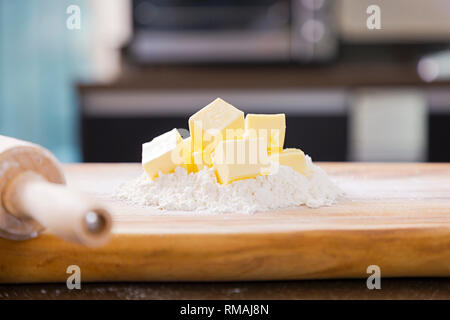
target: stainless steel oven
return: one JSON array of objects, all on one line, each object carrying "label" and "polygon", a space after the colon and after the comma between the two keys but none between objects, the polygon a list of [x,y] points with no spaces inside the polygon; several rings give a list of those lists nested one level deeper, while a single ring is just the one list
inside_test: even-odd
[{"label": "stainless steel oven", "polygon": [[134,36],[128,48],[128,52],[131,59],[140,63],[200,63],[253,62],[303,62],[322,61],[330,59],[335,56],[337,45],[333,17],[333,1],[324,0],[183,0],[133,0],[133,22]]}]

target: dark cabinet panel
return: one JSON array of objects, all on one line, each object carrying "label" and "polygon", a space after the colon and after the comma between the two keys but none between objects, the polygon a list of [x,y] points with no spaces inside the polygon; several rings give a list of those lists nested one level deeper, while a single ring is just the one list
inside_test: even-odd
[{"label": "dark cabinet panel", "polygon": [[429,117],[428,147],[428,161],[433,162],[450,162],[450,114],[431,114]]},{"label": "dark cabinet panel", "polygon": [[285,143],[285,147],[297,147],[302,149],[305,153],[310,155],[314,161],[347,161],[347,116],[343,115],[339,116],[330,116],[326,115],[320,116],[304,116],[287,117],[287,127]]},{"label": "dark cabinet panel", "polygon": [[141,144],[149,141],[156,136],[175,128],[186,128],[187,118],[180,117],[168,118],[163,117],[149,118],[130,118],[97,117],[93,118],[84,118],[82,121],[82,145],[83,161],[88,162],[141,162]]}]

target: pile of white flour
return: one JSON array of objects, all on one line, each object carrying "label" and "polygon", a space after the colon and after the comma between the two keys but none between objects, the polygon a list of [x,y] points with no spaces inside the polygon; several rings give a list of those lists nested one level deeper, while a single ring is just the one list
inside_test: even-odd
[{"label": "pile of white flour", "polygon": [[248,214],[260,211],[304,205],[311,207],[330,205],[342,194],[341,190],[333,183],[321,168],[313,164],[309,156],[306,156],[307,167],[311,173],[307,177],[286,166],[280,166],[276,174],[265,176],[259,176],[254,179],[239,180],[223,186],[217,182],[213,168],[207,168],[195,173],[188,174],[184,168],[178,167],[173,174],[162,174],[152,182],[145,173],[136,179],[121,185],[114,197],[134,205],[147,207],[148,206],[164,210],[193,211],[200,214],[239,213]]}]

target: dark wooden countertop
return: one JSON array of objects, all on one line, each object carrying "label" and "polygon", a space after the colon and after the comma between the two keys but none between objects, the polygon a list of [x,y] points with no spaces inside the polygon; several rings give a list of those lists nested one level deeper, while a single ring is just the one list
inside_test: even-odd
[{"label": "dark wooden countertop", "polygon": [[418,76],[415,63],[406,63],[402,64],[373,62],[375,63],[344,63],[315,66],[289,65],[233,65],[171,66],[157,66],[137,68],[125,68],[117,80],[107,84],[78,84],[78,89],[82,93],[92,90],[113,90],[128,89],[141,90],[174,89],[178,90],[203,89],[262,89],[269,88],[273,89],[324,88],[340,87],[345,88],[380,86],[420,86],[427,87],[446,86],[450,85],[450,81],[425,82]]},{"label": "dark wooden countertop", "polygon": [[68,290],[65,284],[38,284],[0,285],[0,299],[175,299],[193,299],[197,300],[216,299],[334,299],[391,299],[450,300],[450,278],[440,278],[428,279],[418,278],[412,279],[404,278],[402,279],[382,279],[380,290],[368,290],[364,279],[352,280],[321,280],[270,282],[240,282],[218,283],[94,283],[82,284],[81,290]]}]

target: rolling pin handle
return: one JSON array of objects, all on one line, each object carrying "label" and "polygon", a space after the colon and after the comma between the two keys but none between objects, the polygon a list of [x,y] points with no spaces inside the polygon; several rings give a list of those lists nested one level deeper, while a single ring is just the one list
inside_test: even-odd
[{"label": "rolling pin handle", "polygon": [[108,240],[112,222],[109,212],[89,197],[83,194],[72,190],[63,185],[48,182],[43,176],[32,171],[26,171],[21,173],[10,182],[4,191],[2,199],[4,206],[8,212],[14,215],[26,223],[38,223],[42,226],[49,229],[50,232],[68,241],[81,244],[88,246],[96,246],[103,245]]},{"label": "rolling pin handle", "polygon": [[106,222],[103,216],[103,214],[93,210],[87,212],[84,218],[85,218],[85,222],[87,230],[91,233],[96,234],[103,232],[106,226]]}]

